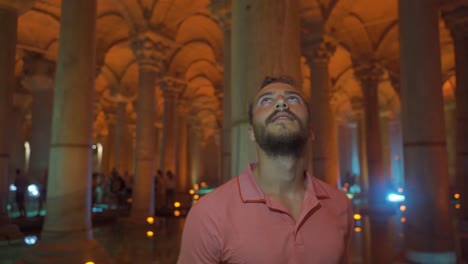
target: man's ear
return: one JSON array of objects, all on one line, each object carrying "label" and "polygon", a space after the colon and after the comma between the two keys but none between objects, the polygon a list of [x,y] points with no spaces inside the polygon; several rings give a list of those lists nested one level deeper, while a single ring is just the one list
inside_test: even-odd
[{"label": "man's ear", "polygon": [[253,142],[255,142],[256,141],[255,136],[252,125],[249,125],[248,129],[249,139]]}]

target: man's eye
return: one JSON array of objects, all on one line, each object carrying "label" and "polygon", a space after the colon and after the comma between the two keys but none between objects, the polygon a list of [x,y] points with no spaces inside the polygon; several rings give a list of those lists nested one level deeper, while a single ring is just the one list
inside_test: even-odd
[{"label": "man's eye", "polygon": [[300,102],[300,98],[296,96],[290,96],[289,98],[288,96],[288,101],[291,102]]},{"label": "man's eye", "polygon": [[268,103],[272,102],[273,101],[269,98],[264,98],[260,100],[260,104],[263,104],[261,105]]}]

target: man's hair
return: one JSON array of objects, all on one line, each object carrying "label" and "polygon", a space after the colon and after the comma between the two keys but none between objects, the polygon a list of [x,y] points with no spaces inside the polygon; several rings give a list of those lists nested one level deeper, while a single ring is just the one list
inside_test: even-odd
[{"label": "man's hair", "polygon": [[[286,75],[282,75],[277,77],[266,76],[263,81],[258,90],[257,93],[265,87],[271,84],[276,83],[282,83],[287,84],[298,89],[299,89],[297,82],[291,77]],[[255,98],[250,102],[248,109],[248,113],[249,123],[253,125],[253,106],[254,102],[253,101]],[[306,101],[307,108],[309,108],[308,104]]]}]

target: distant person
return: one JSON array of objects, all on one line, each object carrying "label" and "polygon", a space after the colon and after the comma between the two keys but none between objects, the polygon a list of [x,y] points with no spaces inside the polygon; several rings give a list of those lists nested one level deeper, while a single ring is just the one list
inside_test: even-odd
[{"label": "distant person", "polygon": [[39,204],[37,214],[36,216],[40,216],[41,211],[45,208],[44,204],[46,203],[47,199],[47,192],[48,174],[48,169],[45,169],[43,177],[40,179],[39,190],[39,198],[38,200]]},{"label": "distant person", "polygon": [[174,173],[173,175],[172,171],[168,170],[166,173],[165,189],[166,201],[166,205],[169,209],[170,208],[172,207],[174,202],[175,202],[175,185],[176,185]]},{"label": "distant person", "polygon": [[348,262],[347,250],[353,227],[353,215],[350,201],[342,191],[314,177],[305,171],[307,165],[306,155],[307,143],[312,134],[308,104],[298,85],[290,78],[281,77],[265,79],[249,108],[249,138],[255,145],[258,159],[257,163],[249,164],[241,174],[203,197],[190,210],[185,222],[178,264],[202,263],[207,264],[221,263],[274,264],[294,263],[301,264],[331,264]]},{"label": "distant person", "polygon": [[20,169],[16,169],[16,172],[14,185],[16,186],[15,199],[16,204],[19,212],[19,217],[23,217],[22,218],[27,216],[25,206],[25,199],[27,191],[28,185],[28,183],[26,177],[22,174]]}]

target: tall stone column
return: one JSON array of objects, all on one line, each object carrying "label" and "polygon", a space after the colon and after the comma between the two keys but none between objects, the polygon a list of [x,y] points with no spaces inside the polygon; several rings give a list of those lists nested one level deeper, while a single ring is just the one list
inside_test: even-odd
[{"label": "tall stone column", "polygon": [[468,140],[466,136],[468,133],[468,77],[466,73],[468,69],[468,52],[466,48],[468,44],[468,23],[467,19],[468,11],[468,1],[461,0],[453,1],[446,1],[443,7],[443,15],[446,22],[451,31],[452,35],[455,52],[455,69],[456,77],[455,100],[455,151],[456,155],[455,160],[455,181],[458,185],[458,189],[461,195],[460,202],[460,223],[459,230],[462,234],[463,239],[461,247],[462,256],[465,261],[468,261],[468,181]]},{"label": "tall stone column", "polygon": [[32,93],[32,104],[31,137],[30,143],[31,149],[29,171],[29,178],[30,182],[39,183],[43,183],[45,179],[45,174],[48,170],[50,149],[52,122],[52,117],[54,93],[54,83],[55,63],[38,54],[31,53],[24,56],[24,76],[21,83]]},{"label": "tall stone column", "polygon": [[189,187],[188,180],[188,166],[187,162],[188,152],[188,136],[187,119],[187,115],[190,109],[189,100],[179,100],[177,104],[178,120],[177,124],[178,124],[177,132],[178,136],[177,143],[176,174],[178,178],[176,179],[178,183],[178,190],[182,191],[186,191]]},{"label": "tall stone column", "polygon": [[[28,0],[15,1],[1,0],[0,3],[0,123],[4,127],[11,122],[9,118],[12,104],[12,94],[14,87],[14,74],[15,64],[17,21],[18,15],[32,5],[32,1]],[[0,236],[10,237],[13,239],[21,236],[17,226],[8,224],[9,223],[7,207],[9,192],[9,168],[10,158],[7,129],[2,128],[0,131]]]},{"label": "tall stone column", "polygon": [[364,107],[363,98],[351,98],[351,105],[355,115],[356,123],[357,145],[358,158],[359,170],[360,174],[359,177],[359,181],[361,188],[363,192],[367,193],[369,186],[368,168],[367,163],[367,159],[366,144],[367,146],[366,138],[366,134],[364,116]]},{"label": "tall stone column", "polygon": [[247,163],[255,159],[255,153],[254,144],[249,140],[247,131],[249,126],[247,111],[249,102],[252,100],[263,80],[267,76],[290,75],[301,84],[300,58],[299,0],[286,1],[278,0],[262,0],[254,1],[240,0],[232,2],[232,54],[231,84],[232,98],[231,102],[232,110],[232,164],[233,175],[236,175],[244,169]]},{"label": "tall stone column", "polygon": [[222,111],[222,151],[222,169],[220,177],[222,177],[222,182],[226,182],[236,175],[232,175],[231,162],[232,135],[231,131],[232,119],[231,106],[232,100],[231,81],[231,65],[232,61],[231,56],[231,0],[219,0],[215,1],[212,1],[211,6],[218,22],[223,32],[223,76],[224,78],[222,86]]},{"label": "tall stone column", "polygon": [[84,263],[90,261],[97,263],[110,263],[109,259],[104,250],[93,237],[91,217],[91,180],[92,158],[91,154],[93,114],[93,98],[94,90],[96,13],[97,7],[96,1],[85,1],[74,0],[62,2],[60,45],[58,58],[52,127],[52,135],[50,155],[47,200],[47,212],[41,234],[41,240],[24,255],[25,263],[60,263],[75,262]]},{"label": "tall stone column", "polygon": [[383,71],[375,62],[371,62],[367,63],[356,65],[355,74],[362,86],[364,110],[364,122],[366,134],[366,150],[369,187],[369,205],[371,209],[383,209],[385,201],[385,189],[386,181],[384,171],[383,155],[379,113],[380,113],[378,97],[378,92],[379,80],[383,73]]},{"label": "tall stone column", "polygon": [[156,81],[160,76],[164,64],[163,59],[166,53],[170,48],[169,40],[151,32],[146,32],[133,36],[133,47],[139,66],[139,83],[137,109],[135,159],[135,173],[133,189],[133,200],[130,217],[132,221],[144,223],[146,217],[154,215],[154,169],[155,115],[155,95]]},{"label": "tall stone column", "polygon": [[[162,89],[164,97],[163,134],[163,153],[161,167],[164,173],[169,170],[174,173],[176,170],[176,161],[177,157],[176,153],[177,129],[177,102],[181,93],[185,89],[186,83],[182,80],[171,77],[166,77],[161,84]],[[180,177],[177,174],[176,177]]]},{"label": "tall stone column", "polygon": [[411,1],[399,0],[400,31],[401,94],[402,100],[402,112],[406,190],[407,220],[405,224],[405,255],[411,261],[421,263],[455,263],[454,242],[452,228],[452,220],[449,207],[449,185],[447,152],[444,119],[441,73],[441,65],[439,37],[438,10],[440,0],[415,0]]},{"label": "tall stone column", "polygon": [[200,158],[201,152],[202,130],[197,124],[195,124],[196,121],[192,119],[189,132],[190,134],[189,144],[190,150],[190,172],[191,186],[199,182],[202,165],[201,164],[201,156]]},{"label": "tall stone column", "polygon": [[119,173],[123,173],[124,143],[125,145],[125,129],[127,128],[126,121],[125,102],[118,101],[116,104],[116,120],[114,140],[114,166]]},{"label": "tall stone column", "polygon": [[310,100],[309,104],[311,116],[311,123],[315,139],[312,143],[312,161],[313,175],[323,180],[333,186],[338,186],[339,171],[338,152],[338,140],[335,119],[330,103],[331,95],[328,68],[329,59],[335,50],[335,46],[331,42],[324,40],[317,42],[314,40],[306,40],[303,44],[303,48],[311,73],[311,83]]}]

